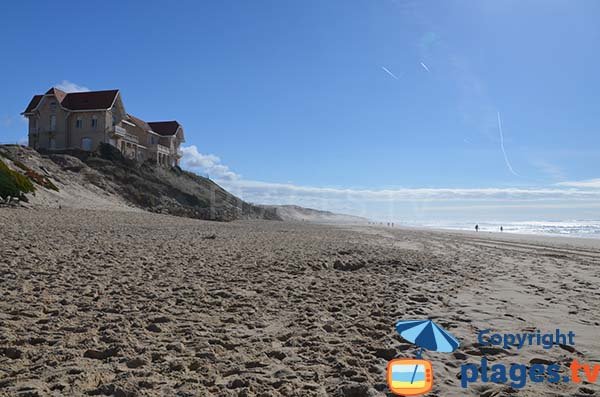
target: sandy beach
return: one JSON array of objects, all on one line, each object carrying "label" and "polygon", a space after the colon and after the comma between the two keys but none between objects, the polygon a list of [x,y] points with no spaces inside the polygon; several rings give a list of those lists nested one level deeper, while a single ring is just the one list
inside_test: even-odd
[{"label": "sandy beach", "polygon": [[[402,340],[393,327],[397,319],[432,318],[459,338],[461,346],[452,354],[426,352],[423,356],[433,362],[436,382],[430,396],[600,396],[598,383],[530,383],[517,391],[508,385],[474,382],[465,390],[459,384],[460,365],[479,362],[483,356],[494,362],[526,364],[558,362],[564,369],[574,358],[591,364],[600,362],[600,241],[358,226],[332,226],[276,221],[245,221],[218,223],[140,212],[0,209],[0,395],[38,396],[89,395],[139,396],[386,396],[386,363],[394,357],[413,357],[416,348]],[[517,350],[478,346],[477,331],[488,328],[498,333],[563,330],[576,332],[576,345],[547,349],[532,346]]]}]

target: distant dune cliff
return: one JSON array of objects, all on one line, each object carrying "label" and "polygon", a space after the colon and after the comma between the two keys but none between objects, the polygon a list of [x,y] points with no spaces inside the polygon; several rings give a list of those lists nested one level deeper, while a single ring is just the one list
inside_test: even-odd
[{"label": "distant dune cliff", "polygon": [[367,223],[368,219],[361,217],[343,214],[339,214],[331,212],[314,209],[306,208],[294,205],[288,205],[270,206],[264,205],[263,208],[275,211],[278,217],[285,221],[301,221],[321,223],[333,223],[358,224]]}]

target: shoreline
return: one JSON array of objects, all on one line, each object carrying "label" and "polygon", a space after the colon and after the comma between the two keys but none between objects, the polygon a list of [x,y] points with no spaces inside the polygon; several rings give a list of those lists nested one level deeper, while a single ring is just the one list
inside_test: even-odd
[{"label": "shoreline", "polygon": [[593,248],[600,248],[600,236],[596,237],[583,237],[580,235],[574,235],[543,233],[523,233],[491,231],[481,230],[477,232],[470,230],[420,226],[413,226],[395,225],[393,228],[382,225],[365,225],[369,227],[380,228],[386,230],[400,230],[449,234],[454,234],[462,236],[480,236],[484,238],[513,241],[521,239],[525,241],[554,243],[569,245],[583,246]]}]

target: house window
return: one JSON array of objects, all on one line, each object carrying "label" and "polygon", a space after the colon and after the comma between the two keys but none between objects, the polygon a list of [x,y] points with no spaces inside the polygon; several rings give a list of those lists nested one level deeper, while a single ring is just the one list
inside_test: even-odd
[{"label": "house window", "polygon": [[91,123],[91,127],[92,129],[96,129],[97,127],[97,123],[98,121],[97,116],[92,116]]},{"label": "house window", "polygon": [[55,115],[51,115],[50,118],[50,131],[55,131],[56,129],[56,117]]},{"label": "house window", "polygon": [[77,117],[76,122],[76,128],[80,128],[79,129],[83,127],[83,121],[81,117]]},{"label": "house window", "polygon": [[50,105],[50,111],[52,112],[56,112],[57,106],[57,102],[55,101],[51,101],[49,107]]},{"label": "house window", "polygon": [[116,116],[113,112],[112,115],[112,125],[115,126],[117,122],[116,121]]},{"label": "house window", "polygon": [[50,149],[56,149],[56,140],[53,138],[51,138],[50,137],[49,142]]},{"label": "house window", "polygon": [[33,131],[35,131],[37,128],[37,118],[32,117],[31,120],[31,126]]}]

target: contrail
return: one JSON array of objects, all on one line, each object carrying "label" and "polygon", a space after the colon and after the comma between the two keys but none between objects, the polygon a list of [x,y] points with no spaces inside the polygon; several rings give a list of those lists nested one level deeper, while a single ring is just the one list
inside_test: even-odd
[{"label": "contrail", "polygon": [[509,170],[512,174],[516,176],[521,176],[515,172],[508,158],[507,154],[505,150],[504,143],[501,120],[499,111],[498,113],[497,111],[498,125],[500,137],[500,145],[504,156],[505,162]]},{"label": "contrail", "polygon": [[397,80],[399,80],[399,78],[385,67],[381,66],[382,70],[383,70],[392,77]]},{"label": "contrail", "polygon": [[420,63],[423,68],[428,72],[430,72],[429,68],[422,62]]}]

